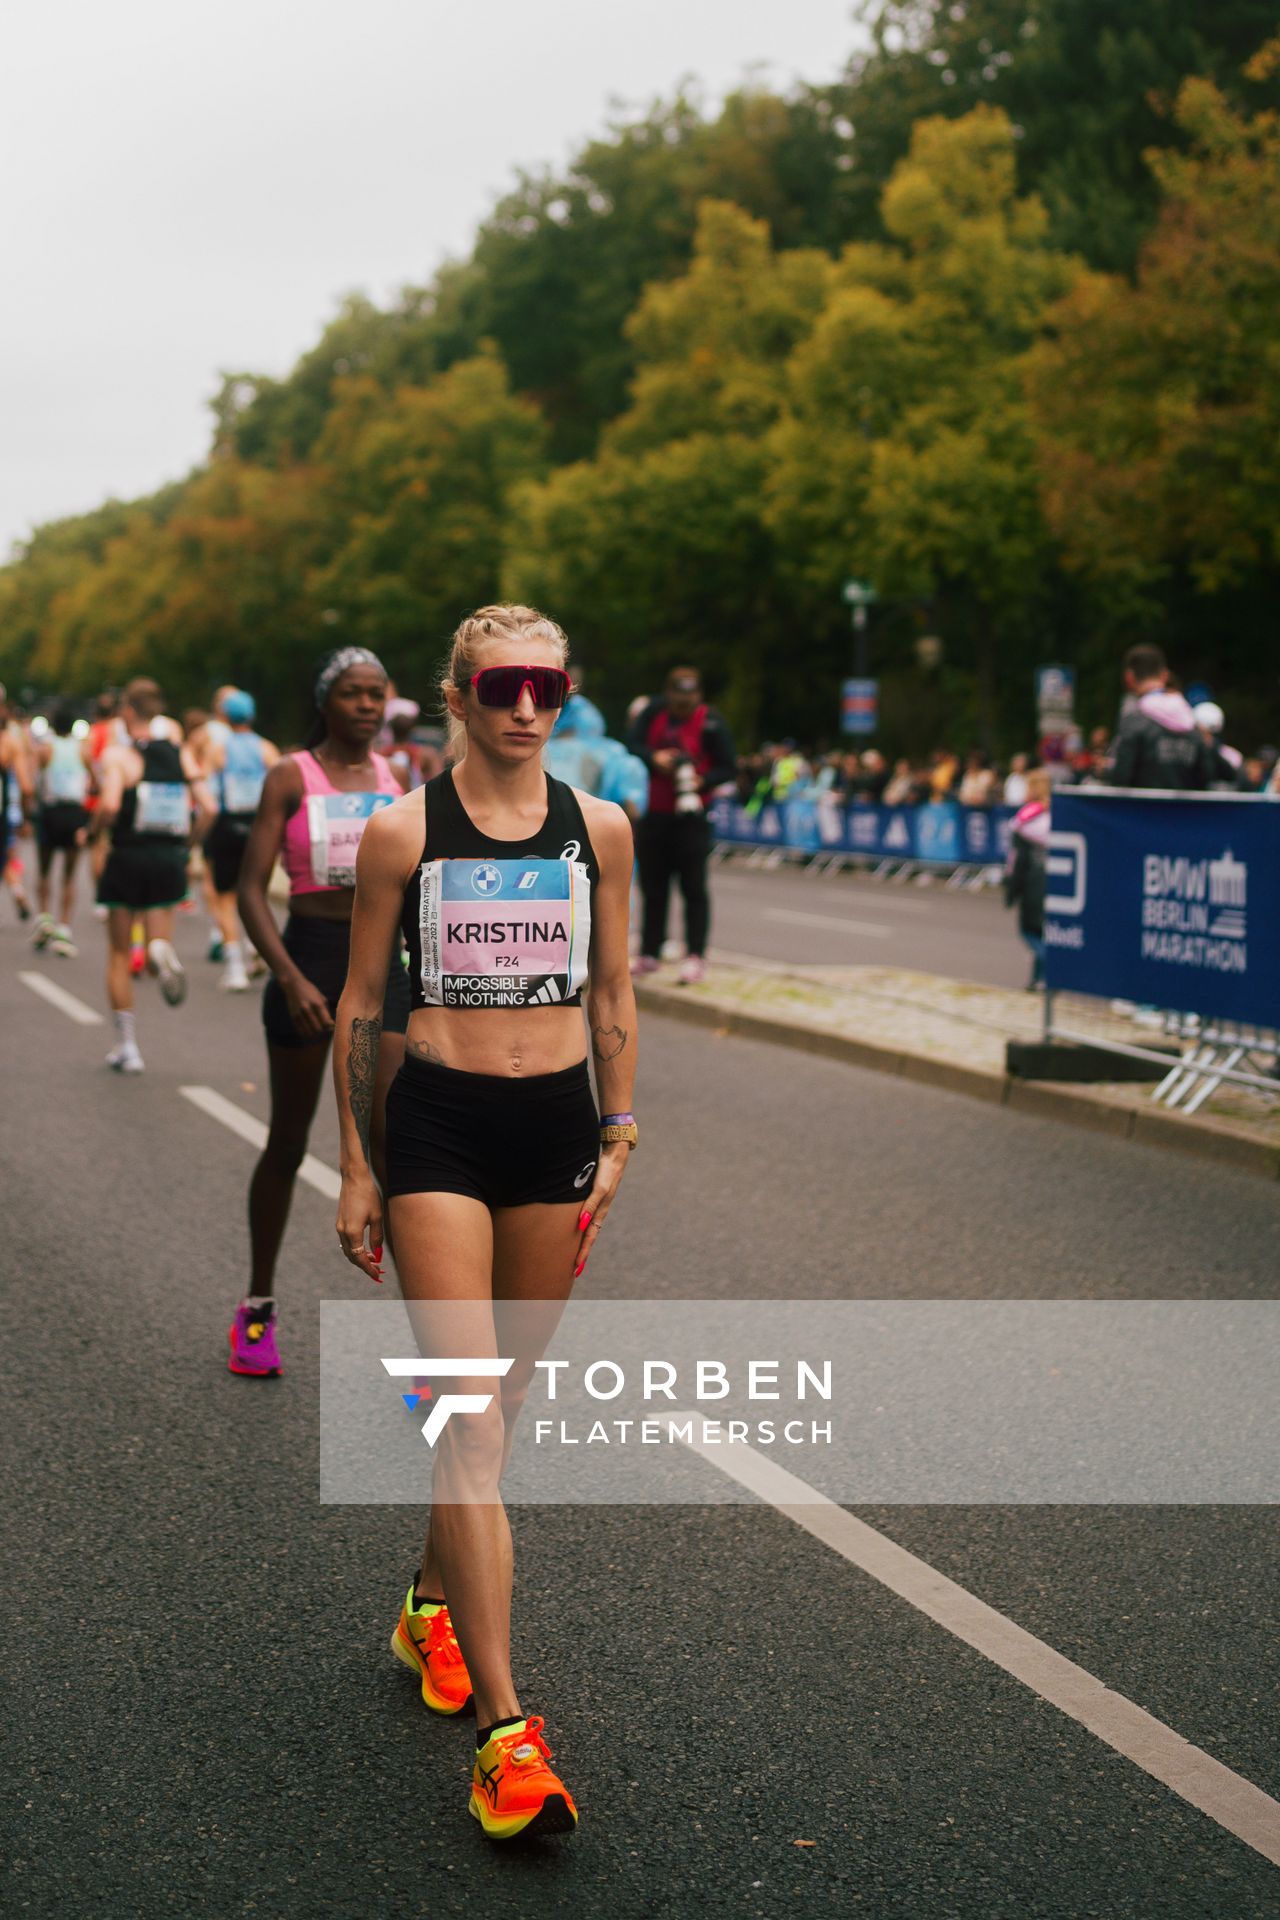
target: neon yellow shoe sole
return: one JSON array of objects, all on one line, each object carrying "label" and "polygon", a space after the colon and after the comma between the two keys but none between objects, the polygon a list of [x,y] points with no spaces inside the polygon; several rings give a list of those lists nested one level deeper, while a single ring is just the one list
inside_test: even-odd
[{"label": "neon yellow shoe sole", "polygon": [[417,1675],[420,1680],[422,1699],[431,1711],[446,1718],[468,1711],[473,1705],[471,1693],[459,1701],[450,1700],[440,1693],[433,1685],[426,1661],[417,1645],[403,1636],[398,1623],[390,1639],[390,1648],[394,1655]]},{"label": "neon yellow shoe sole", "polygon": [[502,1816],[495,1815],[473,1788],[469,1804],[470,1813],[479,1821],[486,1836],[495,1840],[509,1840],[525,1835],[536,1837],[571,1832],[577,1823],[578,1814],[563,1794],[550,1793],[537,1810]]}]

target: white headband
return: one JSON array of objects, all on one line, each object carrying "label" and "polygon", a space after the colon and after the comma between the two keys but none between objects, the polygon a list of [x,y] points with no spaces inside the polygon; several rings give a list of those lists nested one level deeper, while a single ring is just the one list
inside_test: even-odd
[{"label": "white headband", "polygon": [[315,682],[314,697],[317,709],[322,709],[330,689],[341,674],[353,666],[366,665],[374,667],[386,678],[386,670],[376,654],[364,647],[352,645],[336,651],[320,672]]}]

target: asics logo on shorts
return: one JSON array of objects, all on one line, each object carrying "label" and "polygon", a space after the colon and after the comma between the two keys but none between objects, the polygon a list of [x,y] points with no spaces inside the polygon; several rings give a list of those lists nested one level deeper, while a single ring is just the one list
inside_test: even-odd
[{"label": "asics logo on shorts", "polygon": [[574,1180],[574,1187],[580,1189],[587,1183],[596,1166],[596,1162],[592,1160]]}]

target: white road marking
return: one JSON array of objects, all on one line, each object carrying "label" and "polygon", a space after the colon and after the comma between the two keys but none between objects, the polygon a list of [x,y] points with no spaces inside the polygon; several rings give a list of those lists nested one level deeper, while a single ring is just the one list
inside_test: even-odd
[{"label": "white road marking", "polygon": [[61,1011],[74,1021],[84,1026],[102,1025],[103,1015],[38,972],[23,972],[18,974],[18,979],[39,996]]},{"label": "white road marking", "polygon": [[[1041,1697],[1271,1862],[1280,1865],[1280,1802],[939,1572],[748,1445],[702,1445],[690,1439],[692,1450]],[[700,1431],[697,1414],[681,1413],[670,1417],[694,1423],[694,1433]]]},{"label": "white road marking", "polygon": [[[254,1116],[209,1087],[196,1085],[179,1087],[178,1092],[195,1106],[258,1149],[264,1147],[267,1137],[268,1127]],[[327,1198],[335,1200],[340,1196],[340,1174],[308,1152],[299,1167],[298,1177]]]},{"label": "white road marking", "polygon": [[769,920],[797,924],[821,926],[847,932],[878,937],[890,937],[895,929],[882,923],[860,921],[855,919],[795,910],[769,908],[764,910],[762,917]]}]

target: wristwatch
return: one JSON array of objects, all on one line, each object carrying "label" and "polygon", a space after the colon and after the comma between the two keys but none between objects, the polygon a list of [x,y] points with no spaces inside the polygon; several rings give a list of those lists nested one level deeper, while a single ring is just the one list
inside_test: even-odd
[{"label": "wristwatch", "polygon": [[632,1113],[606,1114],[601,1117],[600,1138],[602,1144],[624,1141],[628,1144],[630,1150],[634,1150],[638,1142],[638,1128]]}]

